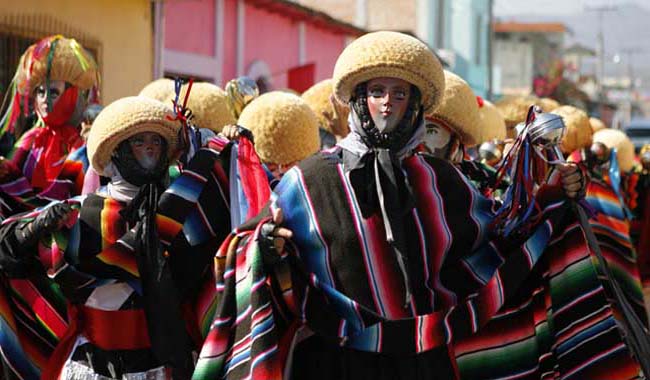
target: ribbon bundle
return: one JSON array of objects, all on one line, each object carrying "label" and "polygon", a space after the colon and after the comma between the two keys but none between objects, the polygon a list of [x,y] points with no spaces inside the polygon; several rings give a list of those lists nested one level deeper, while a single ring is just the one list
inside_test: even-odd
[{"label": "ribbon bundle", "polygon": [[529,133],[529,127],[535,119],[535,113],[530,111],[525,126],[515,141],[512,148],[507,154],[497,172],[497,180],[494,186],[495,190],[506,176],[510,176],[512,185],[508,187],[504,197],[502,206],[498,209],[494,223],[498,231],[508,236],[515,232],[523,232],[537,221],[539,216],[535,211],[541,211],[534,194],[535,186],[547,175],[547,165],[537,153]]},{"label": "ribbon bundle", "polygon": [[180,163],[187,163],[188,157],[192,156],[194,152],[200,148],[200,138],[196,139],[196,131],[192,124],[192,112],[187,106],[188,101],[194,81],[194,79],[190,78],[186,92],[185,92],[182,104],[180,103],[183,81],[181,78],[175,78],[175,97],[172,101],[173,107],[174,117],[167,116],[168,120],[177,121],[181,122],[181,129],[179,132],[179,154],[177,155],[181,157]]}]

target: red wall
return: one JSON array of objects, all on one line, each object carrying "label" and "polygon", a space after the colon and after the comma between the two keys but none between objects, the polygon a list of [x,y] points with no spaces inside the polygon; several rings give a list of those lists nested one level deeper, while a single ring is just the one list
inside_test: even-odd
[{"label": "red wall", "polygon": [[222,82],[220,85],[224,86],[230,79],[237,77],[237,0],[226,0],[224,3],[224,52],[222,74]]},{"label": "red wall", "polygon": [[164,18],[165,40],[164,44],[166,48],[174,50],[210,56],[214,55],[215,41],[215,0],[166,0],[164,3]]},{"label": "red wall", "polygon": [[248,5],[246,5],[244,70],[246,71],[251,63],[257,60],[263,60],[270,68],[272,75],[272,84],[275,89],[287,88],[287,79],[286,72],[290,67],[298,66],[299,58],[298,23],[276,13],[271,13]]},{"label": "red wall", "polygon": [[[287,71],[291,68],[299,66],[299,22],[278,13],[272,13],[263,9],[244,3],[244,36],[243,75],[247,73],[251,64],[258,60],[264,61],[269,67],[272,75],[272,84],[274,89],[282,89],[287,87]],[[215,54],[215,38],[216,8],[217,0],[165,0],[164,5],[164,44],[166,49],[191,53],[212,58]],[[346,36],[313,25],[307,20],[305,24],[305,64],[315,63],[315,82],[331,77],[333,68],[338,56],[345,46]],[[237,0],[224,0],[223,32],[222,83],[222,87],[229,80],[237,76]],[[175,62],[181,67],[185,62]]]},{"label": "red wall", "polygon": [[316,27],[312,25],[306,25],[306,50],[307,62],[316,62],[315,83],[331,77],[336,60],[345,46],[346,35],[334,34],[321,28]]}]

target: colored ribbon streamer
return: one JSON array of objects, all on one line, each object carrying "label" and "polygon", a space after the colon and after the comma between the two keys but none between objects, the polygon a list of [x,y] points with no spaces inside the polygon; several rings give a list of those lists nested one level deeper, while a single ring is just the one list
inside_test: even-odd
[{"label": "colored ribbon streamer", "polygon": [[633,219],[633,215],[626,203],[621,191],[621,180],[620,169],[617,157],[617,148],[612,148],[610,152],[609,167],[609,172],[610,182],[613,189],[619,201],[627,219],[629,220]]}]

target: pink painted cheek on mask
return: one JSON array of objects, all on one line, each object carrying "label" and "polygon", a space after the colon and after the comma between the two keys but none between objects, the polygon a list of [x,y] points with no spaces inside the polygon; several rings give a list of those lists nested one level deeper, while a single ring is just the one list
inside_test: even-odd
[{"label": "pink painted cheek on mask", "polygon": [[369,97],[367,98],[368,108],[369,112],[372,119],[375,120],[380,116],[383,100],[380,98]]}]

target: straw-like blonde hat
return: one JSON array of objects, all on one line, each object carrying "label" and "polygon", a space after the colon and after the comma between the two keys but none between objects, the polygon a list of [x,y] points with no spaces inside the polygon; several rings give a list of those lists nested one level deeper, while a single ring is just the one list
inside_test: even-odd
[{"label": "straw-like blonde hat", "polygon": [[479,143],[495,140],[503,141],[506,137],[506,124],[503,116],[494,104],[481,98],[477,98],[479,107],[480,135]]},{"label": "straw-like blonde hat", "polygon": [[433,112],[426,115],[427,119],[440,123],[459,135],[462,143],[469,146],[474,145],[480,141],[480,128],[479,109],[475,94],[470,87],[462,78],[451,72],[445,70],[444,73],[445,80],[444,93],[441,101]]},{"label": "straw-like blonde hat", "polygon": [[604,122],[599,119],[594,117],[590,117],[589,120],[590,125],[593,133],[603,129],[606,129],[607,127]]},{"label": "straw-like blonde hat", "polygon": [[634,166],[635,152],[633,143],[625,133],[619,130],[607,128],[597,131],[593,136],[593,142],[599,142],[607,146],[609,149],[616,148],[619,167],[622,172],[629,172]]},{"label": "straw-like blonde hat", "polygon": [[[349,109],[347,105],[338,107],[339,111],[337,111],[332,103],[331,97],[333,93],[333,83],[332,79],[326,79],[314,85],[302,94],[302,97],[312,109],[316,115],[319,123],[319,127],[335,135],[344,137],[348,134],[349,130],[347,119],[349,114]],[[335,126],[333,131],[331,127],[330,121],[326,115],[329,115]],[[341,114],[338,113],[342,110]]]},{"label": "straw-like blonde hat", "polygon": [[560,144],[560,147],[563,153],[569,154],[579,149],[591,147],[592,141],[592,133],[588,115],[582,110],[572,106],[565,105],[555,109],[551,113],[558,115],[562,117],[566,128],[565,134]]},{"label": "straw-like blonde hat", "polygon": [[239,117],[238,124],[250,130],[254,138],[256,151],[263,162],[283,165],[302,160],[317,152],[320,146],[320,141],[316,116],[307,103],[298,96],[280,91],[274,91],[261,95],[246,106]]},{"label": "straw-like blonde hat", "polygon": [[[236,120],[228,106],[228,101],[226,92],[219,87],[211,83],[205,82],[193,83],[187,103],[187,107],[191,110],[193,117],[192,122],[200,128],[206,128],[219,133],[225,125],[236,124]],[[188,85],[183,85],[178,102],[182,102],[188,89]]]},{"label": "straw-like blonde hat", "polygon": [[175,94],[175,85],[173,79],[164,78],[160,78],[153,81],[148,84],[142,89],[138,95],[141,96],[157,100],[171,106],[171,102],[168,101],[173,98]]},{"label": "straw-like blonde hat", "polygon": [[30,46],[21,57],[16,75],[17,87],[21,94],[27,93],[31,94],[36,87],[46,82],[49,72],[49,80],[59,80],[64,81],[83,90],[88,90],[99,84],[98,66],[93,58],[76,40],[57,35],[47,37]]},{"label": "straw-like blonde hat", "polygon": [[333,75],[335,97],[343,104],[348,104],[356,86],[373,78],[390,77],[404,80],[416,86],[422,95],[422,102],[425,112],[431,112],[440,101],[444,90],[444,76],[441,64],[426,44],[415,38],[402,33],[386,31],[380,31],[367,34],[358,38],[347,46],[337,60]]},{"label": "straw-like blonde hat", "polygon": [[495,105],[503,116],[507,130],[507,137],[512,138],[516,137],[516,132],[515,127],[520,123],[525,122],[530,106],[536,103],[538,99],[534,97],[514,96],[512,97],[505,97],[497,101]]},{"label": "straw-like blonde hat", "polygon": [[145,132],[154,132],[159,134],[167,141],[168,149],[168,155],[171,159],[178,147],[178,134],[180,126],[179,122],[170,120],[173,115],[171,108],[156,100],[144,97],[137,96],[118,99],[102,110],[95,120],[90,132],[87,143],[88,158],[92,166],[99,175],[104,175],[104,170],[117,146],[122,142],[137,134]]},{"label": "straw-like blonde hat", "polygon": [[541,108],[543,112],[547,113],[552,111],[557,108],[560,107],[560,103],[557,101],[551,98],[542,98],[535,102],[536,106],[537,105]]}]

